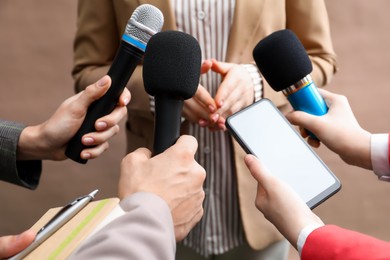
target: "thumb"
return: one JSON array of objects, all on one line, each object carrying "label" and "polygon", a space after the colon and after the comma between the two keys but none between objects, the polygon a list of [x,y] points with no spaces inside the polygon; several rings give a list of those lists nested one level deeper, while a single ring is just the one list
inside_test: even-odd
[{"label": "thumb", "polygon": [[262,183],[263,183],[263,177],[262,172],[264,171],[263,167],[261,163],[254,155],[248,154],[247,154],[244,159],[245,163],[252,175],[256,180],[257,182]]},{"label": "thumb", "polygon": [[[134,151],[128,154],[122,159],[121,164],[121,168],[127,168],[134,167],[133,165],[141,164],[151,158],[152,152],[146,148],[141,147]],[[122,170],[121,171],[121,176],[123,172],[127,172]]]},{"label": "thumb", "polygon": [[14,255],[20,252],[32,243],[35,237],[35,233],[31,230],[28,230],[18,235],[5,236],[1,237],[0,238],[0,259],[6,258]]},{"label": "thumb", "polygon": [[107,91],[111,84],[111,78],[107,75],[105,75],[99,80],[95,83],[91,85],[90,85],[82,92],[80,97],[79,98],[79,104],[85,108],[89,107],[91,103],[97,100],[103,96]]},{"label": "thumb", "polygon": [[183,135],[179,137],[175,144],[167,149],[168,153],[170,151],[176,151],[180,153],[181,154],[190,154],[194,157],[198,147],[198,143],[197,141],[193,136],[189,135]]},{"label": "thumb", "polygon": [[291,124],[296,125],[297,125],[310,131],[311,131],[312,126],[314,121],[319,117],[302,111],[292,111],[286,115],[286,117]]},{"label": "thumb", "polygon": [[152,153],[149,149],[143,147],[136,149],[136,150],[129,154],[130,155],[138,159],[135,160],[146,160],[151,158],[152,154]]}]

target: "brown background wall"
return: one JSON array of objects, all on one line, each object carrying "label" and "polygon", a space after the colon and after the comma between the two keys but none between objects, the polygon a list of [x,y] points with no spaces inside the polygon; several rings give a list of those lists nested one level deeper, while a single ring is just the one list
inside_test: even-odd
[{"label": "brown background wall", "polygon": [[[73,94],[73,81],[70,75],[72,63],[72,42],[76,27],[76,1],[59,0],[55,1],[45,0],[26,1],[18,0],[1,0],[0,5],[0,118],[33,124],[42,122],[49,117],[63,100]],[[326,0],[328,8],[335,48],[339,56],[339,64],[340,70],[328,89],[348,96],[357,117],[362,126],[372,132],[387,132],[390,128],[390,121],[388,116],[390,91],[388,79],[390,68],[390,18],[388,14],[390,1],[384,0],[367,1],[363,0]],[[35,192],[5,183],[0,182],[0,235],[12,234],[20,232],[28,228],[49,208],[61,205],[96,188],[101,190],[96,198],[115,196],[120,161],[125,151],[125,135],[123,131],[110,141],[110,150],[98,159],[89,161],[87,165],[80,165],[70,161],[58,162],[44,162],[44,169],[41,184]],[[356,230],[390,241],[388,217],[390,213],[390,184],[377,181],[371,172],[345,165],[338,156],[334,155],[325,148],[319,148],[318,153],[344,184],[340,192],[315,210],[327,223],[332,223]]]}]

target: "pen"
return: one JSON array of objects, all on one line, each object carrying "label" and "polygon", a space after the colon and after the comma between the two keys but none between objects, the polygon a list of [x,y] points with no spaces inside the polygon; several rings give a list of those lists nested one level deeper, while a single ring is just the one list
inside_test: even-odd
[{"label": "pen", "polygon": [[8,259],[10,260],[18,260],[23,258],[26,256],[42,243],[55,232],[72,218],[80,211],[91,201],[93,200],[98,190],[94,190],[94,191],[87,195],[78,198],[62,208],[52,219],[38,231],[36,236],[33,242],[26,248],[22,251],[15,255]]}]

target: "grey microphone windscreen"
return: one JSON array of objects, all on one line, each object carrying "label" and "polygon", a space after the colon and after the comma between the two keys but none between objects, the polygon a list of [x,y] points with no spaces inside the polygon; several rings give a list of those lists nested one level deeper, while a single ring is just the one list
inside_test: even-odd
[{"label": "grey microphone windscreen", "polygon": [[160,31],[161,31],[164,21],[163,15],[160,10],[152,5],[148,4],[143,4],[135,9],[126,26],[124,33],[146,44],[147,44],[152,35]]}]

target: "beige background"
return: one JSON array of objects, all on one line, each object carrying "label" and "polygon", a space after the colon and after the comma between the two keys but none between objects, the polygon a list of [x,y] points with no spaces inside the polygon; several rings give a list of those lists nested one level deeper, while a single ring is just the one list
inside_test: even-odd
[{"label": "beige background", "polygon": [[[1,0],[0,5],[0,118],[33,124],[42,122],[49,117],[63,100],[73,94],[73,81],[70,75],[72,64],[72,42],[76,27],[76,1],[60,0],[55,1],[45,0],[26,1],[18,0]],[[390,106],[388,101],[390,94],[388,78],[390,67],[390,17],[388,13],[390,1],[384,0],[326,0],[328,8],[335,48],[339,56],[340,71],[327,89],[347,95],[358,119],[362,126],[372,132],[387,132],[390,128],[388,113]],[[100,190],[97,198],[115,196],[120,161],[125,151],[125,135],[123,131],[110,141],[110,150],[98,159],[89,161],[87,165],[79,165],[71,161],[57,162],[44,162],[41,183],[36,191],[31,191],[12,185],[0,182],[0,235],[19,233],[28,228],[49,208],[65,204],[75,197],[89,192],[96,188]],[[324,221],[363,232],[385,240],[390,241],[390,225],[388,221],[390,213],[390,184],[377,181],[374,175],[368,171],[345,165],[340,158],[322,147],[318,152],[320,156],[341,180],[343,184],[343,190],[314,210]],[[296,253],[291,253],[291,259],[296,258]]]}]

